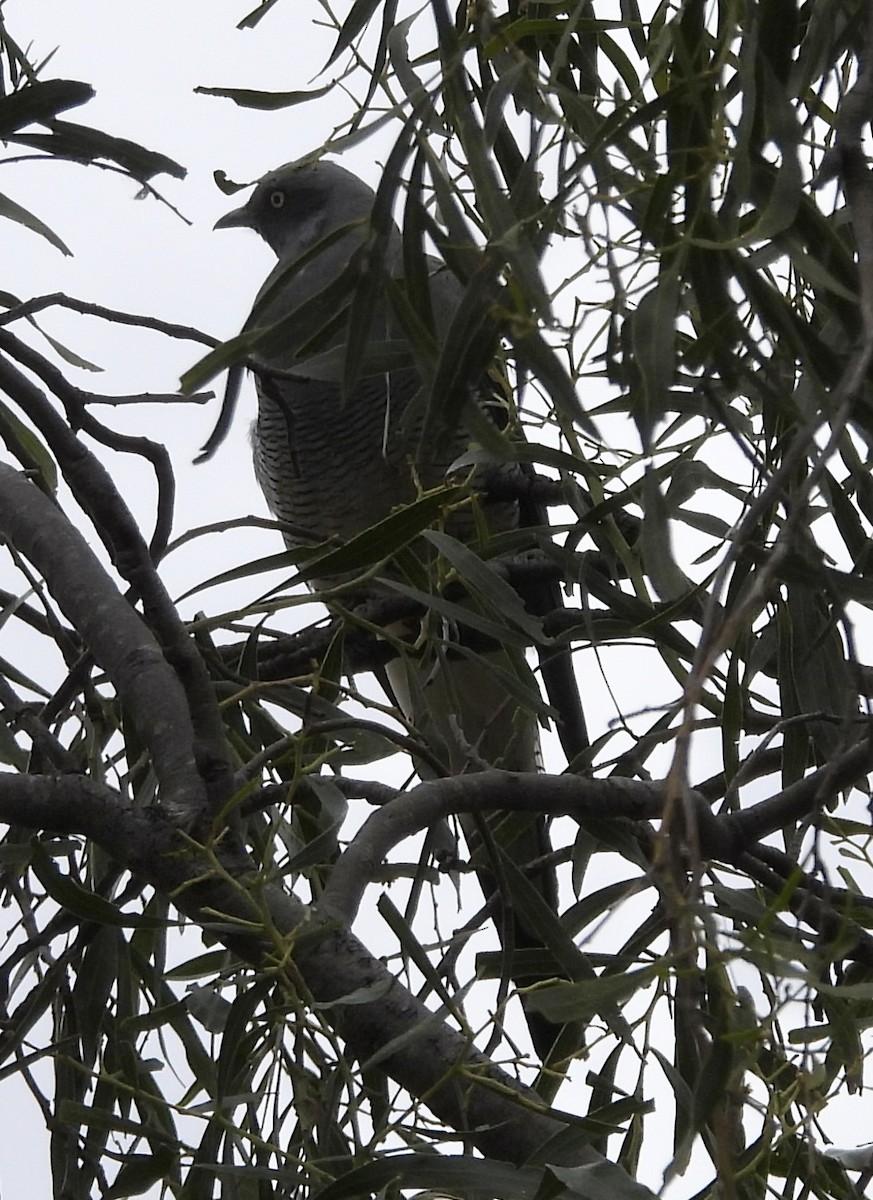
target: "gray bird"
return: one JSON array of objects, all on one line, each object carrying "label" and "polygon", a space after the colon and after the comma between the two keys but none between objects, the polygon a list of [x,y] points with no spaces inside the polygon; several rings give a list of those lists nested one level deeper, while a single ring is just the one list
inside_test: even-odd
[{"label": "gray bird", "polygon": [[[421,450],[422,378],[382,287],[372,289],[369,358],[348,395],[343,388],[347,319],[336,320],[366,268],[374,193],[363,181],[335,163],[304,161],[285,165],[261,179],[247,203],[218,220],[216,228],[247,227],[261,234],[279,260],[257,295],[249,328],[275,327],[255,353],[258,413],[253,432],[255,471],[270,508],[285,525],[288,548],[352,538],[428,489],[445,482],[446,471],[468,447],[469,437],[461,428],[425,455]],[[512,697],[537,686],[523,660],[503,649],[475,657],[441,647],[423,658],[410,654],[389,664],[387,673],[394,696],[408,721],[453,774],[489,766],[532,771],[539,767],[538,700],[523,707]],[[493,823],[493,835],[513,861],[524,866],[549,849],[542,820],[534,827],[515,818],[503,832]],[[445,335],[463,293],[462,284],[441,264],[435,264],[428,281],[437,337]],[[564,655],[543,665],[544,676],[573,682],[563,714],[579,749],[584,739],[584,725],[570,665]],[[519,525],[519,505],[513,501],[489,501],[486,495],[479,505],[480,520],[491,533],[510,530]],[[383,262],[387,277],[402,279],[402,245],[398,229],[388,231]],[[479,856],[482,887],[492,892],[498,875],[480,866],[486,857],[479,826],[462,820],[465,836]],[[447,529],[455,537],[474,543],[478,527],[468,512]],[[508,916],[503,930],[518,948],[540,941]],[[554,906],[554,879],[550,870],[536,876],[540,893]],[[555,1031],[542,1026],[531,1031],[543,1056]],[[549,587],[533,606],[557,607],[556,589]],[[337,583],[335,579],[318,579],[317,588]]]}]

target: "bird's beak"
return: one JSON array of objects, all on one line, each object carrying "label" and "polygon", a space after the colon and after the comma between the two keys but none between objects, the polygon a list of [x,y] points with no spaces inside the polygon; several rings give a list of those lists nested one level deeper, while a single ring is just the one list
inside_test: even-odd
[{"label": "bird's beak", "polygon": [[215,230],[219,229],[236,228],[254,228],[254,220],[253,215],[246,204],[227,213],[218,219],[214,226]]}]

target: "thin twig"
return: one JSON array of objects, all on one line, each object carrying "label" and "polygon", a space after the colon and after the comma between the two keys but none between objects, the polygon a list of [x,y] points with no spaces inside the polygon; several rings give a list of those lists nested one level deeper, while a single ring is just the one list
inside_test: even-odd
[{"label": "thin twig", "polygon": [[118,324],[135,326],[161,333],[169,337],[198,343],[214,348],[221,344],[220,340],[191,327],[164,321],[154,317],[126,312],[74,298],[61,293],[52,293],[26,301],[10,309],[0,316],[0,327],[53,307],[66,308],[84,315],[91,315]]}]

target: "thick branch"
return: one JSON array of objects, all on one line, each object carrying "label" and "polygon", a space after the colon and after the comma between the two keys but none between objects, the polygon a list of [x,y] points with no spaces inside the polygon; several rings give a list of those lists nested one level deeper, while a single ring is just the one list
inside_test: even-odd
[{"label": "thick branch", "polygon": [[[159,639],[168,660],[180,678],[188,700],[189,720],[196,728],[196,760],[202,776],[213,797],[215,807],[224,806],[232,791],[232,776],[221,721],[210,680],[198,652],[160,580],[138,526],[102,464],[75,435],[39,389],[13,363],[0,357],[0,384],[42,432],[55,455],[76,498],[93,521],[113,559],[114,564],[142,601],[146,620]],[[19,353],[31,364],[33,353],[7,332],[0,330],[0,347]],[[45,547],[40,569],[49,582],[53,576],[54,558],[51,547]],[[42,359],[40,368],[63,389],[63,377]],[[54,587],[54,594],[63,610],[63,594]],[[23,538],[34,534],[19,527]],[[44,508],[54,508],[46,499]]]},{"label": "thick branch", "polygon": [[818,811],[840,791],[855,784],[873,769],[873,736],[852,746],[841,756],[786,788],[782,792],[747,809],[727,814],[719,819],[722,835],[733,841],[733,851],[725,857],[731,857],[751,848],[755,843],[775,832],[782,830],[799,820],[805,820]]},{"label": "thick branch", "polygon": [[109,849],[118,831],[116,827],[120,821],[123,834],[119,847],[123,851],[125,843],[131,841],[131,820],[136,818],[116,791],[83,775],[19,775],[0,772],[0,824],[16,825],[32,831],[42,830],[56,834],[83,835],[103,844]]},{"label": "thick branch", "polygon": [[[351,925],[367,885],[374,877],[389,851],[400,841],[453,814],[504,811],[526,811],[538,814],[627,819],[637,821],[659,818],[666,798],[666,785],[621,778],[598,780],[571,775],[520,774],[493,769],[424,783],[371,814],[335,866],[319,903],[320,910]],[[700,823],[716,823],[708,808],[702,801],[698,807]]]},{"label": "thick branch", "polygon": [[195,736],[184,691],[153,636],[140,617],[123,598],[79,532],[35,484],[5,464],[0,464],[0,530],[44,577],[61,611],[78,631],[97,662],[106,670],[121,697],[127,719],[133,721],[144,744],[150,748],[164,801],[180,819],[190,820],[201,810],[204,800],[203,784],[195,768]]},{"label": "thick branch", "polygon": [[[272,970],[289,990],[301,977],[316,1003],[331,1004],[331,1018],[353,1055],[363,1061],[390,1044],[395,1047],[380,1065],[413,1096],[424,1099],[437,1119],[466,1136],[483,1154],[520,1164],[534,1157],[543,1144],[565,1128],[545,1113],[541,1100],[471,1046],[469,1039],[434,1016],[355,937],[272,884],[248,890],[246,881],[257,877],[248,858],[225,843],[218,856],[211,856],[185,838],[163,810],[134,808],[108,789],[80,777],[13,776],[0,774],[0,818],[55,832],[85,834],[104,847],[114,859],[149,882],[201,927],[212,930],[226,945],[260,970]],[[550,1161],[602,1162],[591,1149],[577,1147],[569,1154],[550,1155]],[[615,1172],[616,1186],[628,1179],[621,1170],[604,1161],[600,1169]],[[290,950],[292,968],[282,965]]]}]

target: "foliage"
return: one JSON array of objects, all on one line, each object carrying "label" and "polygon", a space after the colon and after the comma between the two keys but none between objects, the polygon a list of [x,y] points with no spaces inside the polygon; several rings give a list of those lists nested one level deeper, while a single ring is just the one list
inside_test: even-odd
[{"label": "foliage", "polygon": [[[869,618],[873,186],[861,143],[873,104],[873,23],[860,0],[762,0],[721,4],[482,3],[399,12],[396,0],[355,0],[339,26],[329,68],[363,93],[331,147],[344,154],[387,126],[396,134],[373,212],[371,249],[377,261],[392,210],[402,217],[406,282],[391,295],[424,375],[429,435],[471,413],[468,386],[497,355],[513,383],[526,443],[477,425],[489,453],[532,466],[530,489],[556,516],[522,564],[516,537],[495,539],[482,559],[431,526],[470,495],[459,486],[427,495],[342,549],[324,548],[328,568],[376,577],[393,561],[393,594],[363,612],[330,595],[331,619],[286,635],[300,592],[263,595],[261,575],[279,562],[304,579],[316,566],[291,555],[245,565],[252,603],[185,629],[159,578],[172,520],[172,472],[165,448],[104,426],[72,378],[76,351],[37,340],[42,298],[0,295],[0,432],[20,472],[0,467],[0,526],[22,587],[2,594],[5,620],[37,648],[0,663],[2,865],[11,914],[3,964],[2,1068],[30,1085],[49,1127],[56,1196],[133,1196],[158,1183],[176,1197],[318,1195],[322,1200],[414,1188],[461,1196],[615,1196],[658,1183],[666,1119],[672,1124],[671,1178],[695,1162],[697,1194],[853,1196],[844,1168],[820,1152],[830,1104],[863,1086],[873,980],[866,776],[873,766],[864,644]],[[396,653],[397,634],[377,630],[424,608],[431,645],[460,624],[463,653],[478,657],[488,645],[573,647],[592,741],[573,750],[567,771],[516,780],[495,770],[416,782],[417,736],[348,679]],[[499,909],[476,898],[464,857],[445,860],[445,818],[500,809],[550,813],[563,888],[558,916],[507,859],[496,864],[506,903],[536,928],[541,947],[480,950],[479,928],[499,925]],[[182,169],[162,155],[57,116],[89,99],[89,85],[43,77],[0,22],[5,79],[0,128],[5,141],[45,154],[113,165],[142,183]],[[152,464],[161,496],[149,545],[83,434]],[[428,312],[424,250],[436,250],[468,288],[456,322],[437,345]],[[568,606],[533,621],[506,587],[526,572],[574,585]],[[250,354],[263,330],[224,346],[190,330],[211,351],[185,377],[190,390]],[[535,1062],[514,992],[532,979],[525,1006],[561,1029],[546,1063]],[[358,377],[366,347],[366,279],[350,303],[346,379]],[[245,92],[231,87],[202,91],[267,110],[322,94]],[[65,248],[40,218],[3,195],[0,215]],[[66,513],[73,495],[112,562],[102,567]],[[406,754],[407,783],[389,786],[385,761]],[[265,0],[243,23],[267,34],[273,0]],[[435,575],[421,571],[422,538],[441,558]],[[519,703],[533,703],[521,673],[505,683]],[[121,315],[67,298],[61,302],[110,321]],[[179,336],[152,313],[141,325]],[[363,904],[362,942],[348,931]],[[375,808],[362,827],[353,800]],[[400,840],[424,832],[413,854]]]}]

